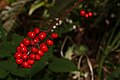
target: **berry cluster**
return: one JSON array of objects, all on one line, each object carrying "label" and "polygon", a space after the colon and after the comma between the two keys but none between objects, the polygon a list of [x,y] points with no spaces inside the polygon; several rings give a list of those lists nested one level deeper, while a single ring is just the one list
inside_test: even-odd
[{"label": "berry cluster", "polygon": [[[40,60],[41,58],[44,54],[44,53],[48,51],[48,46],[52,46],[54,44],[53,40],[46,38],[48,39],[44,39],[47,37],[47,33],[43,31],[39,31],[41,30],[38,28],[34,28],[34,31],[31,31],[27,33],[28,37],[23,39],[19,46],[16,48],[16,52],[14,56],[16,61],[16,65],[17,64],[24,68],[31,68],[35,61]],[[58,36],[58,34],[56,33],[51,33],[50,37],[53,38],[57,38]]]},{"label": "berry cluster", "polygon": [[89,12],[84,11],[86,10],[81,10],[80,13],[80,15],[85,17],[86,18],[94,16],[93,15],[93,13],[89,11]]}]

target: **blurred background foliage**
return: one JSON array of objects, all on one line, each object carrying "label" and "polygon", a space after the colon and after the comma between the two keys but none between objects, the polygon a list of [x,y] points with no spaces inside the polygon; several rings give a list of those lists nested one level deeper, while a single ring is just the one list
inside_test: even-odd
[{"label": "blurred background foliage", "polygon": [[[60,26],[56,24],[57,28],[51,30],[59,34],[59,38],[55,40],[55,45],[49,49],[49,50],[41,59],[41,60],[36,62],[31,69],[27,69],[19,68],[16,64],[13,56],[16,50],[16,48],[24,37],[26,37],[29,30],[30,32],[33,28],[38,27],[42,30],[46,30],[54,24],[63,15],[78,1],[76,0],[0,0],[0,80],[119,80],[120,78],[120,31],[119,26],[120,28],[120,1],[118,0],[77,0],[82,1],[72,11],[62,18],[59,22]],[[80,10],[84,10],[93,12],[93,17],[87,18],[80,16]]]}]

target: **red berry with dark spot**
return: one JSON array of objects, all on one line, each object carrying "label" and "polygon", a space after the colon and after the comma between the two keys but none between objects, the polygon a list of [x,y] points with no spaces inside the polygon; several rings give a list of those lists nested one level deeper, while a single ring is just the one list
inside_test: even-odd
[{"label": "red berry with dark spot", "polygon": [[34,55],[33,53],[29,55],[29,58],[33,60],[35,59],[35,53]]},{"label": "red berry with dark spot", "polygon": [[87,13],[83,10],[81,10],[80,13],[81,16],[85,16],[85,13]]},{"label": "red berry with dark spot", "polygon": [[43,56],[44,54],[45,53],[41,50],[38,50],[38,53],[36,53],[40,56]]},{"label": "red berry with dark spot", "polygon": [[35,61],[34,60],[30,60],[29,58],[28,63],[31,65],[33,65]]},{"label": "red berry with dark spot", "polygon": [[22,53],[20,52],[16,52],[14,56],[16,59],[20,59],[22,57]]},{"label": "red berry with dark spot", "polygon": [[31,31],[32,32],[28,32],[28,37],[31,38],[35,38],[35,33]]},{"label": "red berry with dark spot", "polygon": [[28,58],[28,56],[25,52],[22,56],[23,61],[24,60],[27,60]]},{"label": "red berry with dark spot", "polygon": [[21,59],[16,59],[16,64],[22,64],[23,62],[23,60]]},{"label": "red berry with dark spot", "polygon": [[36,47],[32,47],[31,50],[31,52],[36,53],[37,53],[38,49]]},{"label": "red berry with dark spot", "polygon": [[51,36],[53,38],[57,38],[58,36],[58,34],[56,33],[52,33]]},{"label": "red berry with dark spot", "polygon": [[52,40],[49,39],[45,42],[50,46],[52,46],[54,44]]},{"label": "red berry with dark spot", "polygon": [[35,34],[36,34],[40,33],[40,29],[38,28],[34,28],[34,30]]},{"label": "red berry with dark spot", "polygon": [[29,46],[30,44],[30,40],[29,40],[26,38],[24,38],[23,41],[22,41],[25,46]]},{"label": "red berry with dark spot", "polygon": [[38,55],[36,55],[35,58],[36,60],[40,60],[40,56]]},{"label": "red berry with dark spot", "polygon": [[28,68],[29,64],[26,60],[25,62],[22,63],[23,68]]},{"label": "red berry with dark spot", "polygon": [[20,48],[22,53],[26,53],[28,51],[27,48],[28,47],[22,46]]},{"label": "red berry with dark spot", "polygon": [[47,52],[48,50],[48,48],[45,43],[41,43],[40,45],[40,49],[44,52]]},{"label": "red berry with dark spot", "polygon": [[41,32],[42,33],[39,33],[38,37],[41,41],[42,40],[46,37],[46,32]]},{"label": "red berry with dark spot", "polygon": [[87,14],[91,17],[94,15],[92,14],[94,13],[90,12]]}]

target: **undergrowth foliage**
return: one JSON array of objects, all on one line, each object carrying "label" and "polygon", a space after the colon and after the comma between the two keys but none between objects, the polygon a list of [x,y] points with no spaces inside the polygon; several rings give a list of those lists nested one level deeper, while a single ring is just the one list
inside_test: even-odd
[{"label": "undergrowth foliage", "polygon": [[120,28],[119,30],[120,24],[120,0],[1,0],[0,3],[0,18],[0,80],[58,80],[114,80],[119,80],[120,78]]}]

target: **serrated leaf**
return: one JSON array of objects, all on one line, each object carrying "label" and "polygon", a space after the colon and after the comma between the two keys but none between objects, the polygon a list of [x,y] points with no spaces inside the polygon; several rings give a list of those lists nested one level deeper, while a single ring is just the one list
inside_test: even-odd
[{"label": "serrated leaf", "polygon": [[2,78],[2,79],[6,77],[9,73],[6,71],[0,68],[0,78]]},{"label": "serrated leaf", "polygon": [[72,61],[71,61],[67,59],[61,58],[59,59],[58,59],[52,62],[49,66],[49,70],[55,72],[66,72],[77,71],[78,69],[77,68]]}]

